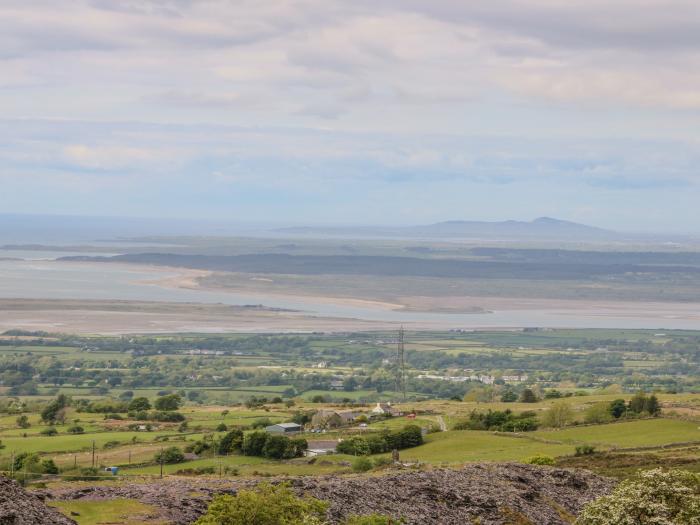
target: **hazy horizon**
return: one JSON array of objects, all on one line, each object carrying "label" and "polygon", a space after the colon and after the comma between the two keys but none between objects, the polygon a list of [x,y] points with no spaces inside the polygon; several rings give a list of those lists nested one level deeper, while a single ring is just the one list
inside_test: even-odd
[{"label": "hazy horizon", "polygon": [[454,219],[495,221],[549,216],[621,231],[694,231],[699,192],[700,78],[697,74],[700,21],[695,3],[686,0],[637,2],[544,1],[468,3],[447,0],[373,3],[328,1],[242,3],[145,0],[138,2],[74,1],[59,7],[49,2],[9,0],[0,6],[3,49],[0,53],[0,208],[3,212],[122,216],[182,217],[276,224],[425,224]]}]

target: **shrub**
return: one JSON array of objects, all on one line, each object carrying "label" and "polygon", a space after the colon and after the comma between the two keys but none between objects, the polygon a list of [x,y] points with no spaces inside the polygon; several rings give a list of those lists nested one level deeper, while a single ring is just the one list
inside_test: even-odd
[{"label": "shrub", "polygon": [[360,456],[355,459],[352,463],[352,467],[353,471],[358,472],[365,472],[371,470],[373,467],[373,463],[368,457]]},{"label": "shrub", "polygon": [[120,446],[121,442],[116,440],[110,440],[103,445],[103,449],[111,449],[116,448]]},{"label": "shrub", "polygon": [[58,474],[59,470],[53,459],[46,459],[41,462],[41,469],[43,473],[48,474]]},{"label": "shrub", "polygon": [[647,523],[676,525],[700,523],[700,475],[682,470],[672,470],[654,469],[638,474],[633,478],[621,482],[610,495],[601,497],[586,505],[576,521],[576,525],[609,525]]},{"label": "shrub", "polygon": [[17,416],[16,422],[18,427],[25,429],[30,427],[31,426],[28,419],[28,416],[23,414],[18,417]]},{"label": "shrub", "polygon": [[595,453],[596,451],[595,447],[590,445],[579,445],[581,446],[576,446],[575,451],[575,456],[580,456],[591,455]]},{"label": "shrub", "polygon": [[538,399],[536,395],[531,389],[527,388],[525,388],[521,393],[520,397],[520,401],[524,403],[534,403],[538,402]]},{"label": "shrub", "polygon": [[527,459],[525,462],[529,464],[538,465],[554,465],[555,461],[553,457],[546,455],[536,455]]},{"label": "shrub", "polygon": [[239,524],[260,525],[300,525],[304,524],[313,525],[325,522],[326,514],[329,504],[314,498],[308,497],[299,498],[292,492],[287,484],[273,486],[267,483],[263,483],[253,490],[240,490],[236,496],[224,495],[215,497],[205,514],[197,521],[195,525],[235,525]]},{"label": "shrub", "polygon": [[373,463],[374,468],[379,468],[393,464],[393,462],[391,458],[387,457],[379,457],[374,459],[374,465]]},{"label": "shrub", "polygon": [[573,418],[573,411],[570,404],[566,401],[557,401],[543,414],[542,421],[545,426],[555,428],[562,428],[571,422]]},{"label": "shrub", "polygon": [[225,423],[221,423],[216,427],[216,431],[219,432],[226,432],[228,429],[227,425]]},{"label": "shrub", "polygon": [[336,449],[338,453],[358,456],[369,455],[371,451],[368,442],[362,437],[355,436],[344,440],[337,444]]},{"label": "shrub", "polygon": [[83,434],[85,431],[83,427],[78,425],[74,425],[70,427],[68,427],[66,431],[71,434]]},{"label": "shrub", "polygon": [[179,412],[169,411],[157,411],[152,414],[150,418],[155,421],[162,422],[180,422],[185,421],[185,416]]},{"label": "shrub", "polygon": [[584,415],[584,422],[594,424],[599,424],[608,422],[613,419],[610,409],[610,403],[600,402],[602,403],[597,403],[587,409]]},{"label": "shrub", "polygon": [[222,455],[226,455],[232,452],[241,450],[243,443],[243,432],[239,429],[235,429],[224,435],[219,442],[218,450],[218,454]]},{"label": "shrub", "polygon": [[154,459],[155,463],[171,464],[182,463],[185,459],[183,452],[177,447],[172,446],[164,449],[155,454]]},{"label": "shrub", "polygon": [[182,401],[182,397],[178,394],[169,394],[157,398],[154,404],[154,408],[159,411],[174,411],[180,408]]},{"label": "shrub", "polygon": [[54,436],[58,434],[57,428],[53,427],[48,427],[42,430],[41,429],[40,434],[46,436]]}]

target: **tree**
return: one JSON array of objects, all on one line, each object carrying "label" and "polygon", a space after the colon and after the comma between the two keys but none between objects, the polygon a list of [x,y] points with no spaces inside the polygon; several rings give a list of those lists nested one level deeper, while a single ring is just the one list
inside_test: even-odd
[{"label": "tree", "polygon": [[263,449],[268,438],[268,434],[263,431],[256,431],[245,435],[243,442],[242,451],[244,455],[251,456],[261,456]]},{"label": "tree", "polygon": [[23,414],[18,417],[17,416],[16,422],[18,427],[24,429],[28,428],[31,426],[29,422],[28,416]]},{"label": "tree", "polygon": [[66,431],[71,434],[82,434],[85,432],[83,427],[78,425],[74,425],[70,427],[66,429]]},{"label": "tree", "polygon": [[145,397],[137,397],[130,402],[128,406],[128,412],[136,412],[147,411],[151,409],[151,404],[149,400]]},{"label": "tree", "polygon": [[370,448],[368,442],[363,438],[358,436],[354,436],[340,442],[336,447],[337,453],[360,456],[370,454]]},{"label": "tree", "polygon": [[648,413],[652,416],[656,416],[660,413],[661,409],[658,399],[655,395],[650,395],[647,399],[644,405],[644,411]]},{"label": "tree", "polygon": [[538,399],[536,395],[533,390],[529,388],[525,388],[521,393],[520,397],[520,401],[524,403],[534,403],[538,402]]},{"label": "tree", "polygon": [[630,411],[636,414],[643,413],[647,399],[646,395],[642,392],[639,392],[633,396],[629,403],[628,407]]},{"label": "tree", "polygon": [[194,525],[319,525],[325,522],[326,514],[329,504],[308,496],[300,498],[293,493],[287,483],[274,486],[267,483],[263,483],[252,490],[240,490],[236,496],[224,495],[215,497],[205,514]]},{"label": "tree", "polygon": [[183,462],[185,459],[183,452],[176,446],[166,448],[161,451],[157,452],[154,457],[154,461],[159,464],[161,463],[166,464],[174,464]]},{"label": "tree", "polygon": [[269,435],[262,450],[262,456],[271,459],[281,459],[285,458],[285,454],[288,444],[289,439],[285,436],[279,435]]},{"label": "tree", "polygon": [[178,394],[169,394],[157,398],[154,404],[155,409],[161,411],[174,411],[180,408],[182,401],[182,397]]},{"label": "tree", "polygon": [[584,416],[584,422],[591,424],[599,424],[608,422],[614,418],[610,412],[610,407],[609,403],[601,402],[593,405],[586,410]]},{"label": "tree", "polygon": [[576,521],[576,525],[632,525],[651,524],[688,525],[700,523],[700,475],[682,470],[672,470],[655,469],[639,473],[633,478],[624,481],[618,485],[610,495],[601,497],[586,505]]},{"label": "tree", "polygon": [[53,459],[46,459],[41,461],[41,469],[43,473],[48,474],[58,474],[59,470]]},{"label": "tree", "polygon": [[501,398],[501,402],[513,402],[517,401],[518,397],[515,392],[511,390],[507,390],[502,394]]},{"label": "tree", "polygon": [[70,399],[62,393],[56,399],[47,404],[41,412],[41,420],[47,423],[54,424],[65,419],[65,409],[70,403]]},{"label": "tree", "polygon": [[543,415],[543,424],[548,427],[561,428],[570,423],[573,418],[573,411],[569,403],[565,401],[560,401],[553,404]]},{"label": "tree", "polygon": [[234,429],[223,436],[219,442],[218,451],[218,455],[227,455],[235,451],[240,451],[243,444],[243,432],[239,429]]},{"label": "tree", "polygon": [[627,407],[624,399],[617,399],[610,402],[609,409],[610,413],[615,419],[619,419],[627,411]]}]

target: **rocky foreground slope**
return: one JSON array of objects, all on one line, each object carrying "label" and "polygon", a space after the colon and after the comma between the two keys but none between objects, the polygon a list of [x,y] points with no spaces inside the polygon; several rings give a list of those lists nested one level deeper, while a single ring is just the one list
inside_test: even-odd
[{"label": "rocky foreground slope", "polygon": [[[288,481],[299,494],[308,494],[330,502],[329,518],[332,523],[338,523],[350,515],[375,513],[388,514],[404,519],[407,524],[518,524],[556,525],[569,523],[586,503],[610,491],[615,482],[586,471],[538,467],[514,463],[510,464],[477,464],[458,469],[439,469],[424,471],[392,471],[378,476],[338,476],[293,478]],[[91,487],[53,492],[50,496],[59,499],[94,499],[133,498],[157,507],[161,518],[178,525],[189,525],[204,511],[211,497],[219,493],[232,493],[256,483],[250,480],[222,480],[172,479],[154,483]]]},{"label": "rocky foreground slope", "polygon": [[41,498],[24,490],[17,482],[0,476],[0,525],[76,525],[75,521],[66,517],[57,511],[45,505]]}]

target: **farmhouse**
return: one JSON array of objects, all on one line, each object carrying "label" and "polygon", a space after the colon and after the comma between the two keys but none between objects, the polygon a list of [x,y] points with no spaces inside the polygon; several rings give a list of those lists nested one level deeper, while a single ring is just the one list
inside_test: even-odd
[{"label": "farmhouse", "polygon": [[272,434],[294,434],[298,433],[302,431],[302,426],[296,423],[280,423],[265,427],[265,431]]},{"label": "farmhouse", "polygon": [[378,402],[375,408],[371,409],[371,413],[377,415],[385,415],[398,416],[402,415],[402,412],[393,407],[392,407],[390,403],[380,403]]},{"label": "farmhouse", "polygon": [[362,412],[350,411],[338,411],[326,409],[317,411],[312,418],[311,423],[314,428],[335,428],[352,423]]}]

